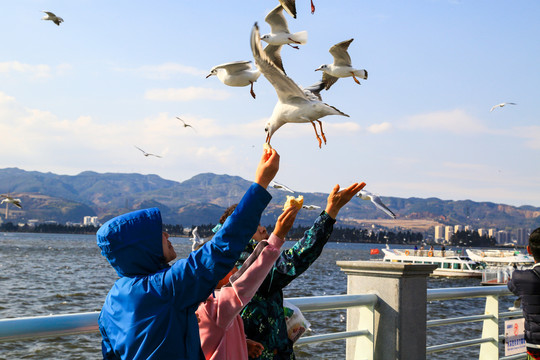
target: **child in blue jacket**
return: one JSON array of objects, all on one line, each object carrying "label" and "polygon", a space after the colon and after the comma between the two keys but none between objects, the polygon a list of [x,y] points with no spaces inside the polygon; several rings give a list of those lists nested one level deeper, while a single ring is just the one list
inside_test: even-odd
[{"label": "child in blue jacket", "polygon": [[97,243],[102,253],[120,276],[108,293],[98,321],[102,339],[103,359],[198,359],[204,359],[199,338],[198,322],[195,313],[200,302],[205,301],[218,283],[231,269],[258,226],[262,212],[272,198],[266,188],[279,169],[279,156],[274,149],[265,149],[255,175],[255,183],[251,185],[234,212],[210,241],[205,244],[197,251],[169,266],[168,262],[175,259],[176,255],[166,233],[162,232],[161,214],[157,208],[146,209],[125,214],[108,221],[97,232]]}]

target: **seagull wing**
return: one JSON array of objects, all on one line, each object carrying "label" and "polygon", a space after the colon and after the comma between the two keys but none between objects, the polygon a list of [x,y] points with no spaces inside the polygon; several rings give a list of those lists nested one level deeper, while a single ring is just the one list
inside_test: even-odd
[{"label": "seagull wing", "polygon": [[490,109],[490,113],[491,112],[498,107],[502,106],[499,104],[494,106]]},{"label": "seagull wing", "polygon": [[220,68],[225,70],[229,73],[233,73],[251,69],[251,64],[250,66],[251,61],[237,61],[235,62],[231,62],[215,66],[210,70],[212,71]]},{"label": "seagull wing", "polygon": [[295,192],[291,189],[284,185],[276,182],[274,181],[273,180],[270,184],[270,186],[272,186],[274,188],[289,192],[294,194]]},{"label": "seagull wing", "polygon": [[350,40],[343,41],[331,47],[329,51],[334,58],[334,65],[339,66],[351,66],[351,60],[350,56],[347,51],[350,44],[354,39],[348,39]]},{"label": "seagull wing", "polygon": [[259,29],[257,23],[254,24],[251,35],[251,40],[250,42],[256,65],[261,72],[273,86],[275,89],[278,97],[281,102],[286,102],[287,99],[291,97],[298,97],[307,100],[306,96],[301,88],[280,69],[275,65],[264,51],[263,51],[261,43]]},{"label": "seagull wing", "polygon": [[135,147],[139,150],[146,156],[150,155],[150,154],[146,152],[142,149],[136,146]]},{"label": "seagull wing", "polygon": [[50,16],[51,17],[55,17],[57,16],[53,13],[48,11],[41,11],[43,12]]},{"label": "seagull wing", "polygon": [[506,105],[516,105],[518,104],[511,102],[507,102],[509,103],[503,103]]},{"label": "seagull wing", "polygon": [[296,18],[296,13],[295,0],[279,0],[280,4],[282,5],[284,10],[288,12],[293,18]]},{"label": "seagull wing", "polygon": [[15,201],[13,203],[14,205],[21,209],[22,209],[22,205],[21,204],[20,199],[15,199]]},{"label": "seagull wing", "polygon": [[379,196],[375,195],[371,195],[371,200],[375,205],[378,208],[386,213],[386,214],[395,219],[397,217],[396,216],[382,201]]},{"label": "seagull wing", "polygon": [[309,98],[313,98],[317,100],[322,101],[322,96],[321,98],[320,92],[326,87],[326,83],[324,81],[320,81],[308,87],[304,88],[304,92],[308,97]]},{"label": "seagull wing", "polygon": [[283,10],[281,3],[273,9],[273,10],[269,12],[265,18],[265,21],[270,25],[272,33],[289,33],[288,25],[282,10]]},{"label": "seagull wing", "polygon": [[266,54],[275,65],[285,73],[280,53],[282,46],[283,45],[268,45],[263,49]]},{"label": "seagull wing", "polygon": [[325,84],[325,90],[329,90],[329,89],[339,78],[328,74],[325,72],[324,71],[322,78],[322,80]]}]

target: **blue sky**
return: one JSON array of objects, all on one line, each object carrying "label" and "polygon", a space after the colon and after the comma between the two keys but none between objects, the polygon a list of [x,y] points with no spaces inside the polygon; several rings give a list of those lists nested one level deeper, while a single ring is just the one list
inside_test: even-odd
[{"label": "blue sky", "polygon": [[[354,38],[349,50],[354,67],[367,69],[370,77],[359,86],[350,78],[341,79],[322,95],[324,101],[346,113],[351,117],[329,116],[322,119],[328,143],[319,150],[311,124],[287,124],[274,134],[271,145],[281,154],[281,168],[276,180],[298,191],[329,192],[336,183],[346,186],[355,181],[366,181],[369,191],[385,196],[451,199],[540,206],[540,126],[539,121],[540,47],[540,1],[401,1],[315,0],[316,12],[312,16],[308,0],[297,0],[297,20],[286,15],[291,32],[308,30],[308,43],[297,50],[284,46],[282,56],[287,74],[300,85],[307,86],[319,80],[322,73],[313,71],[322,64],[333,62],[328,49],[337,42]],[[263,35],[271,30],[263,19],[278,1],[172,1],[20,0],[4,5],[0,30],[3,45],[0,54],[0,148],[1,166],[73,175],[85,171],[155,174],[167,179],[183,181],[201,172],[236,175],[252,180],[265,138],[264,126],[277,100],[274,89],[262,75],[253,86],[258,99],[251,98],[248,87],[238,88],[225,86],[216,77],[204,78],[213,66],[231,61],[252,60],[249,37],[253,24],[258,21]],[[41,10],[52,11],[65,20],[60,26],[41,20]],[[143,157],[135,146],[164,157]],[[181,126],[176,115],[195,126],[196,131]],[[489,112],[493,105],[503,102],[518,103]]]}]

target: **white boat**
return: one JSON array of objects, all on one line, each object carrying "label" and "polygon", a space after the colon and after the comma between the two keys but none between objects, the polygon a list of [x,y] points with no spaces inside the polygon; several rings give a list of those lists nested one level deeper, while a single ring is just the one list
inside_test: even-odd
[{"label": "white boat", "polygon": [[403,249],[382,249],[384,256],[383,261],[404,263],[425,264],[434,264],[438,266],[434,271],[432,276],[459,277],[471,277],[482,278],[482,272],[485,267],[482,263],[476,262],[465,256],[461,255],[455,251],[449,250],[445,251],[439,250],[425,250]]},{"label": "white boat", "polygon": [[470,259],[475,261],[482,262],[492,266],[504,266],[513,265],[520,266],[527,265],[529,266],[534,264],[534,258],[531,256],[522,253],[516,250],[478,249],[467,249],[466,251]]}]

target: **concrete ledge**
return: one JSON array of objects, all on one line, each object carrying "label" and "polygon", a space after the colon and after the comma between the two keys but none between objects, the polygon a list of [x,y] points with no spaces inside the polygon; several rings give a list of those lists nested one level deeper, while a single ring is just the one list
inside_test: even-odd
[{"label": "concrete ledge", "polygon": [[437,265],[427,264],[406,264],[394,262],[372,261],[337,261],[336,263],[347,275],[366,276],[389,277],[416,277],[429,276],[437,267]]}]

